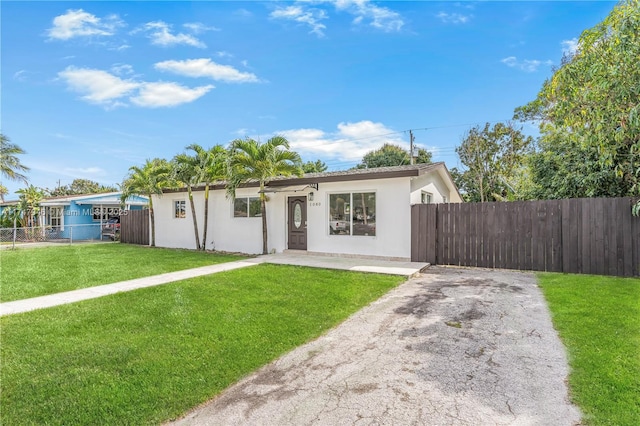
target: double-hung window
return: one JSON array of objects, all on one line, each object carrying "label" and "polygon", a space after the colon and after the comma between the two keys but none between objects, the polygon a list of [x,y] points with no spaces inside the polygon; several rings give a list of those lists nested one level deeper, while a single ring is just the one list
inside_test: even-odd
[{"label": "double-hung window", "polygon": [[174,203],[174,218],[185,218],[186,216],[186,201],[184,200],[175,200]]},{"label": "double-hung window", "polygon": [[259,197],[239,197],[234,199],[233,206],[233,217],[237,218],[244,217],[261,217],[261,206]]},{"label": "double-hung window", "polygon": [[431,204],[433,201],[433,194],[425,191],[422,191],[421,194],[421,203],[424,204]]},{"label": "double-hung window", "polygon": [[62,221],[63,207],[48,207],[46,213],[46,224],[56,229],[62,226]]},{"label": "double-hung window", "polygon": [[334,235],[376,236],[376,192],[354,192],[352,193],[341,193],[329,194],[329,234]]}]

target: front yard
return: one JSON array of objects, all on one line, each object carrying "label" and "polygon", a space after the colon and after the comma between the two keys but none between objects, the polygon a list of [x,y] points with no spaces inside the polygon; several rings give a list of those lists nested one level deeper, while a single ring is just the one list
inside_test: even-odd
[{"label": "front yard", "polygon": [[241,256],[173,249],[155,248],[124,244],[80,244],[50,247],[28,248],[0,251],[0,302],[6,302],[116,282],[219,263],[240,260]]},{"label": "front yard", "polygon": [[569,381],[572,399],[583,411],[583,421],[590,425],[640,425],[640,279],[560,274],[539,274],[539,281],[552,313],[554,324],[567,348],[571,370]]},{"label": "front yard", "polygon": [[2,424],[156,424],[179,416],[191,408],[209,399],[239,379],[299,345],[317,337],[403,281],[401,277],[287,266],[260,265],[58,307],[0,318],[2,333],[0,371]]}]

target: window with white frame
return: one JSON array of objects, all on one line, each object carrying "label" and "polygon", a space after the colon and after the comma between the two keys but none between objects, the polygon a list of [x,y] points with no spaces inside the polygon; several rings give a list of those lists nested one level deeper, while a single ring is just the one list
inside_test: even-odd
[{"label": "window with white frame", "polygon": [[46,225],[54,228],[58,228],[62,226],[62,222],[63,208],[61,207],[48,207],[46,211]]},{"label": "window with white frame", "polygon": [[433,201],[433,194],[425,191],[422,191],[421,194],[421,203],[424,204],[431,204]]},{"label": "window with white frame", "polygon": [[237,197],[233,202],[233,217],[237,218],[246,217],[261,217],[261,205],[259,197]]},{"label": "window with white frame", "polygon": [[185,218],[186,216],[186,201],[184,200],[174,200],[174,218]]},{"label": "window with white frame", "polygon": [[329,234],[334,235],[376,236],[376,192],[354,192],[352,193],[341,193],[329,194]]}]

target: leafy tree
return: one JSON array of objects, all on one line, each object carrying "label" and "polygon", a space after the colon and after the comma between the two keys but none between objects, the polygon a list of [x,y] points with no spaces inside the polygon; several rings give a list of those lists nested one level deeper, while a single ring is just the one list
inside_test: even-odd
[{"label": "leafy tree", "polygon": [[4,202],[5,200],[5,195],[9,194],[8,193],[8,188],[5,186],[1,184],[0,185],[0,202]]},{"label": "leafy tree", "polygon": [[22,222],[24,226],[32,227],[37,225],[37,217],[40,211],[40,204],[45,195],[43,190],[30,184],[28,187],[20,189],[15,192],[19,194],[19,204],[18,209],[22,214],[23,218]]},{"label": "leafy tree", "polygon": [[5,177],[10,180],[28,182],[27,177],[20,172],[29,172],[29,168],[23,165],[17,155],[25,154],[25,151],[17,145],[10,142],[10,139],[6,136],[0,133],[0,175]]},{"label": "leafy tree", "polygon": [[497,123],[492,128],[488,122],[482,127],[476,126],[469,130],[464,137],[461,145],[456,148],[461,162],[466,168],[459,176],[457,183],[465,194],[468,201],[494,201],[517,198],[522,198],[522,194],[516,193],[517,182],[520,178],[523,160],[530,151],[533,144],[533,138],[524,136],[521,130],[515,128],[509,123]]},{"label": "leafy tree", "polygon": [[640,193],[640,78],[640,0],[622,0],[601,23],[583,32],[579,39],[576,53],[565,58],[562,64],[544,84],[536,99],[523,107],[516,109],[516,118],[523,120],[535,120],[539,122],[541,136],[539,152],[532,159],[532,173],[540,185],[538,196],[548,198],[579,196],[609,196],[632,195]]},{"label": "leafy tree", "polygon": [[18,227],[24,227],[23,217],[23,213],[21,209],[21,204],[16,204],[18,205],[8,206],[2,211],[2,215],[0,217],[0,228],[11,228],[15,226]]},{"label": "leafy tree", "polygon": [[229,178],[228,176],[227,194],[234,200],[239,185],[252,181],[258,181],[260,189],[261,212],[263,239],[263,254],[268,254],[267,233],[266,202],[267,198],[264,192],[265,185],[269,180],[279,176],[301,176],[303,172],[301,166],[301,160],[298,154],[289,150],[290,145],[286,138],[279,136],[275,136],[263,143],[249,138],[233,140],[229,149],[228,168]]},{"label": "leafy tree", "polygon": [[157,159],[150,160],[147,159],[143,167],[133,166],[129,168],[129,172],[121,186],[122,190],[121,200],[123,204],[131,195],[140,195],[147,196],[149,200],[149,211],[150,215],[152,236],[151,241],[151,246],[155,246],[155,219],[152,195],[162,195],[162,189],[170,187],[172,184],[170,177],[171,167],[165,159]]},{"label": "leafy tree", "polygon": [[320,160],[316,160],[315,162],[309,161],[308,161],[302,165],[303,172],[306,173],[318,173],[326,171],[328,167],[324,162]]},{"label": "leafy tree", "polygon": [[195,236],[196,249],[200,250],[200,240],[193,196],[193,186],[198,184],[200,179],[202,166],[199,159],[195,156],[191,156],[184,153],[175,156],[171,163],[172,169],[172,178],[179,184],[186,185],[192,217]]},{"label": "leafy tree", "polygon": [[[410,164],[410,155],[408,151],[397,145],[387,143],[377,150],[373,150],[364,155],[361,163],[355,167],[359,169],[405,165]],[[419,147],[418,152],[418,156],[416,160],[416,164],[431,163],[432,159],[432,154],[424,149]]]},{"label": "leafy tree", "polygon": [[61,196],[87,194],[95,194],[119,191],[115,186],[106,186],[94,181],[86,179],[74,179],[70,185],[59,186],[52,190],[48,189],[44,190],[51,196]]}]

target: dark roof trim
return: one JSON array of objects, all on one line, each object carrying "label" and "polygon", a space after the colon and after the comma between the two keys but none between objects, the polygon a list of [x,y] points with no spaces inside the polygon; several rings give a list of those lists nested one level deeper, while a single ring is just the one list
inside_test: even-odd
[{"label": "dark roof trim", "polygon": [[[423,175],[441,168],[446,169],[444,162],[438,162],[436,163],[365,169],[358,169],[342,171],[318,173],[310,173],[300,177],[281,177],[273,179],[266,183],[268,187],[275,187],[330,182],[340,182],[364,180],[397,178],[402,177],[415,177]],[[217,182],[210,185],[210,190],[217,190],[227,188],[225,182]],[[177,193],[188,192],[185,188],[163,190],[163,193]],[[251,187],[258,187],[260,182],[256,181],[241,185],[240,188]],[[192,187],[192,191],[204,191],[204,185],[200,185],[196,187]]]}]

